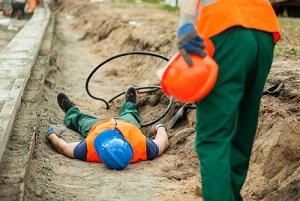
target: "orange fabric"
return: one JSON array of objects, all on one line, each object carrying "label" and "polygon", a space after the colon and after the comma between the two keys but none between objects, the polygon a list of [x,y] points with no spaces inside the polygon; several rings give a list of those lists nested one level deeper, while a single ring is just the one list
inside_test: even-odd
[{"label": "orange fabric", "polygon": [[208,55],[208,56],[213,57],[215,50],[215,48],[213,42],[208,38],[204,38],[205,50]]},{"label": "orange fabric", "polygon": [[35,11],[37,3],[37,0],[28,0],[28,5],[29,3],[27,12],[29,13],[33,13]]},{"label": "orange fabric", "polygon": [[132,124],[127,122],[115,120],[113,119],[109,119],[102,121],[95,124],[90,131],[86,139],[87,149],[87,156],[86,161],[93,162],[101,162],[101,160],[98,155],[94,147],[94,141],[97,136],[102,132],[106,130],[112,130],[117,128],[122,134],[132,147],[133,149],[133,157],[131,161],[131,163],[133,163],[142,160],[147,160],[146,142],[146,138],[143,134],[139,128]]},{"label": "orange fabric", "polygon": [[270,0],[216,0],[216,2],[206,5],[200,9],[199,17],[196,22],[196,28],[199,34],[205,38],[210,38],[222,32],[231,27],[236,26],[242,26],[246,28],[255,29],[264,31],[274,33],[274,39],[278,41],[280,34],[279,36],[280,28],[275,13],[269,1]]},{"label": "orange fabric", "polygon": [[201,4],[201,0],[197,0],[196,4],[196,8],[199,8]]}]

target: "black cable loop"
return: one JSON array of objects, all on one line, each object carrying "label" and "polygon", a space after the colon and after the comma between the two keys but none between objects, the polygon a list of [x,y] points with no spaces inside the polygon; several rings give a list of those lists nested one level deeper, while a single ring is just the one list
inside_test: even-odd
[{"label": "black cable loop", "polygon": [[[139,51],[133,51],[131,52],[127,52],[118,54],[106,59],[95,67],[92,71],[87,78],[85,86],[88,95],[92,98],[96,100],[102,101],[106,105],[106,109],[110,108],[109,104],[117,98],[125,94],[125,92],[122,92],[113,97],[108,101],[102,98],[94,96],[90,91],[89,88],[89,84],[90,80],[95,73],[96,73],[98,69],[107,63],[118,58],[131,55],[146,55],[156,57],[166,61],[170,60],[166,57],[162,55],[155,53],[151,52]],[[169,97],[169,103],[166,109],[159,118],[156,119],[151,122],[144,124],[141,125],[141,127],[146,127],[150,125],[154,124],[161,120],[168,112],[174,101],[172,97]],[[139,91],[139,93],[148,93],[160,90],[162,88],[159,86],[148,86],[146,87],[136,87],[135,89]]]},{"label": "black cable loop", "polygon": [[[159,86],[151,86],[147,87],[135,87],[135,90],[137,90],[139,94],[154,92],[155,92],[161,89],[161,87]],[[119,97],[125,94],[127,92],[125,91],[123,92],[122,92],[116,95],[107,102],[110,103]],[[144,89],[148,89],[149,90],[142,91],[140,91]]]}]

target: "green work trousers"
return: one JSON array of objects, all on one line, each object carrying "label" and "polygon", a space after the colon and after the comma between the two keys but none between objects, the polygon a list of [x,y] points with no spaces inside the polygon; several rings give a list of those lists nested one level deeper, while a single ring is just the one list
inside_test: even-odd
[{"label": "green work trousers", "polygon": [[[64,120],[65,125],[69,128],[77,132],[83,136],[85,138],[86,138],[92,126],[101,121],[105,119],[103,119],[94,117],[88,114],[83,113],[76,107],[72,107],[66,112]],[[119,116],[115,118],[121,120],[126,121],[132,123],[138,127],[140,128],[140,123],[139,114],[135,104],[129,101],[128,101],[124,103],[119,112]]]},{"label": "green work trousers", "polygon": [[243,201],[240,191],[246,178],[248,169],[251,152],[256,131],[259,112],[260,101],[266,79],[270,70],[273,58],[274,43],[272,34],[260,31],[238,27],[233,27],[212,38],[215,48],[214,60],[219,64],[219,73],[216,85],[210,94],[204,99],[197,103],[196,141],[195,145],[200,162],[200,170],[202,178],[202,190],[205,201]]}]

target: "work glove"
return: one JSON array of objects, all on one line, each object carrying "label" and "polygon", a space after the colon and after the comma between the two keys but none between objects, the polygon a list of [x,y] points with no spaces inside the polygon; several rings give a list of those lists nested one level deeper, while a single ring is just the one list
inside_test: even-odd
[{"label": "work glove", "polygon": [[150,130],[150,135],[154,137],[155,137],[157,132],[158,128],[163,127],[165,128],[165,126],[162,122],[158,122],[152,126]]},{"label": "work glove", "polygon": [[45,138],[46,138],[47,141],[48,139],[48,137],[52,134],[54,134],[58,136],[59,138],[63,132],[65,132],[66,129],[65,128],[63,125],[50,125],[47,129]]},{"label": "work glove", "polygon": [[177,34],[178,38],[177,43],[178,48],[184,59],[189,66],[192,66],[192,60],[190,56],[189,57],[189,53],[191,53],[204,57],[206,56],[206,52],[204,50],[205,46],[203,38],[200,37],[195,29],[194,24],[192,23],[188,23],[186,24],[185,24],[179,28]]}]

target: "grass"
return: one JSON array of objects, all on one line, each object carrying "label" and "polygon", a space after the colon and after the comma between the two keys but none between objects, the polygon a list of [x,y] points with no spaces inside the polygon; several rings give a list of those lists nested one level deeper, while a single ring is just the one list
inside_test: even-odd
[{"label": "grass", "polygon": [[174,12],[179,11],[179,7],[175,7],[167,5],[163,5],[162,7],[161,5],[161,9],[165,10],[169,12]]},{"label": "grass", "polygon": [[140,2],[152,4],[156,4],[158,5],[160,9],[170,12],[175,12],[179,10],[179,8],[178,7],[174,7],[167,5],[163,4],[160,0],[112,0],[113,2],[130,3],[140,3]]},{"label": "grass", "polygon": [[275,56],[280,56],[288,58],[293,58],[297,57],[300,58],[300,20],[296,18],[279,18],[282,34],[282,40],[279,41],[276,46],[275,51]]},{"label": "grass", "polygon": [[159,4],[160,2],[160,0],[142,0],[142,2],[149,3]]}]

